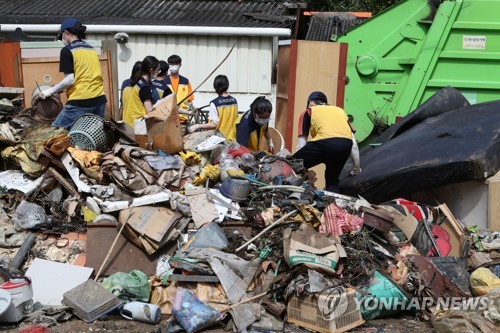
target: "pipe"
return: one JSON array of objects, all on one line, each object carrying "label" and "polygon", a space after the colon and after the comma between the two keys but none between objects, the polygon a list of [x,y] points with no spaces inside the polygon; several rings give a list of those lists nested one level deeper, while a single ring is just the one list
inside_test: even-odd
[{"label": "pipe", "polygon": [[[224,27],[190,26],[155,26],[133,25],[87,25],[86,33],[115,33],[119,32],[147,34],[183,34],[206,35],[250,36],[286,37],[291,36],[291,30],[287,28],[266,28],[244,27]],[[0,31],[11,32],[16,30],[16,28],[20,28],[25,32],[35,32],[52,33],[57,34],[60,28],[60,24],[1,24]]]},{"label": "pipe", "polygon": [[23,243],[16,254],[11,263],[11,266],[17,269],[20,269],[29,251],[32,247],[36,240],[36,234],[29,232],[26,236],[23,242]]}]

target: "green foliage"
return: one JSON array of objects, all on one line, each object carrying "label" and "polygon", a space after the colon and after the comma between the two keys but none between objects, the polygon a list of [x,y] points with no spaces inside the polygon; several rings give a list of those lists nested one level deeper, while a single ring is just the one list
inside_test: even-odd
[{"label": "green foliage", "polygon": [[402,0],[305,0],[310,10],[317,11],[345,12],[372,12],[374,15],[388,8],[401,1]]}]

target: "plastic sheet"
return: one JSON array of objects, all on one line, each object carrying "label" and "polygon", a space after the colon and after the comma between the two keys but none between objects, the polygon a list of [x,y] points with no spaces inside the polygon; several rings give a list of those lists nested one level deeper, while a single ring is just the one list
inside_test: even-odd
[{"label": "plastic sheet", "polygon": [[221,313],[213,309],[194,296],[189,290],[182,288],[178,288],[174,301],[172,312],[175,319],[184,329],[188,333],[196,332],[215,324],[221,316]]}]

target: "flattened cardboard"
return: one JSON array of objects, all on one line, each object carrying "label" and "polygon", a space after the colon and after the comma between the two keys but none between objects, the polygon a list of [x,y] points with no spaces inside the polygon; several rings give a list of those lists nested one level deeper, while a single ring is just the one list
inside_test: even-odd
[{"label": "flattened cardboard", "polygon": [[120,212],[119,217],[120,222],[125,221],[135,231],[142,236],[146,236],[151,239],[157,242],[160,242],[167,232],[173,227],[175,223],[181,216],[179,213],[175,212],[168,208],[157,206],[143,206],[123,210]]},{"label": "flattened cardboard", "polygon": [[165,207],[145,206],[122,210],[119,215],[119,224],[127,223],[122,233],[133,243],[144,250],[149,254],[152,254],[165,245],[170,241],[174,239],[180,234],[180,230],[184,229],[190,220],[177,213]]},{"label": "flattened cardboard", "polygon": [[418,226],[418,222],[415,217],[411,216],[406,216],[394,208],[390,206],[380,206],[392,214],[394,218],[393,223],[404,233],[408,240],[410,240],[415,232]]},{"label": "flattened cardboard", "polygon": [[192,218],[197,228],[200,228],[206,223],[212,222],[215,219],[219,219],[219,214],[214,203],[209,201],[207,197],[205,189],[198,189],[186,191],[186,196],[189,202],[191,209]]},{"label": "flattened cardboard", "polygon": [[346,257],[346,253],[339,241],[334,238],[327,237],[317,232],[306,224],[302,224],[298,230],[292,231],[286,228],[283,233],[284,241],[284,248],[285,260],[289,266],[303,264],[309,268],[322,271],[326,273],[335,273],[335,268],[340,260]]}]

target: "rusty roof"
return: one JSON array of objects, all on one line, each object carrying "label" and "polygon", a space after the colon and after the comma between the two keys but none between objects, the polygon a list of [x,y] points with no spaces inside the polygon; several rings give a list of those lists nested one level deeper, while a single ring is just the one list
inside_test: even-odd
[{"label": "rusty roof", "polygon": [[293,2],[261,1],[208,1],[200,0],[192,1],[138,0],[66,0],[62,1],[46,0],[0,0],[0,24],[57,24],[67,17],[76,17],[86,25],[100,24],[117,25],[157,25],[180,26],[208,26],[241,27],[291,27],[295,18],[295,8],[304,6],[299,3]]}]

